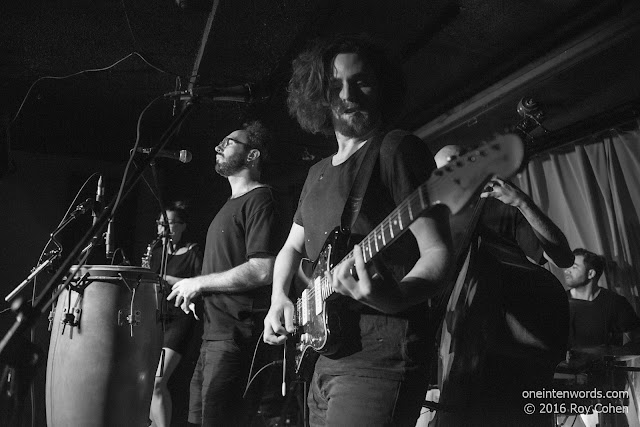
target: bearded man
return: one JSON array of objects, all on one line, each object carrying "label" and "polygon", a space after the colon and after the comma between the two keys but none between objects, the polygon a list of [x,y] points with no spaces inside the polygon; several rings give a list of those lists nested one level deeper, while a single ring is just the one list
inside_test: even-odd
[{"label": "bearded man", "polygon": [[[290,281],[302,256],[312,259],[317,258],[330,232],[337,226],[350,229],[353,237],[368,234],[425,180],[435,167],[432,155],[420,139],[409,133],[391,129],[393,117],[402,106],[405,85],[398,60],[394,62],[379,45],[362,36],[339,36],[333,39],[320,41],[301,54],[293,63],[293,75],[289,84],[288,109],[305,131],[329,135],[337,145],[337,153],[313,165],[307,177],[287,240],[276,259],[270,310],[265,321],[264,341],[272,345],[282,344],[294,330],[293,319],[294,306],[288,296]],[[414,426],[428,385],[427,360],[433,339],[428,322],[428,300],[441,289],[449,257],[450,236],[447,209],[437,208],[425,213],[410,215],[414,222],[393,219],[394,223],[411,230],[400,237],[392,232],[374,242],[376,249],[396,238],[381,254],[390,273],[379,280],[373,279],[365,268],[361,246],[354,246],[353,254],[326,276],[335,292],[343,295],[344,310],[341,325],[348,332],[338,353],[318,358],[308,397],[310,426]],[[365,182],[364,197],[352,197],[354,188]],[[371,165],[370,179],[360,179],[364,164]],[[350,212],[353,221],[342,220],[343,212]]]},{"label": "bearded man", "polygon": [[252,386],[243,398],[250,370],[252,354],[262,328],[263,313],[268,309],[274,259],[281,245],[277,211],[272,188],[260,182],[261,166],[266,154],[268,132],[260,122],[254,121],[229,134],[216,147],[216,172],[228,180],[231,188],[231,196],[212,221],[208,230],[201,276],[178,281],[167,298],[188,313],[192,310],[194,297],[202,296],[204,303],[204,334],[199,358],[191,381],[189,423],[206,426],[249,426],[260,400],[259,390]]}]

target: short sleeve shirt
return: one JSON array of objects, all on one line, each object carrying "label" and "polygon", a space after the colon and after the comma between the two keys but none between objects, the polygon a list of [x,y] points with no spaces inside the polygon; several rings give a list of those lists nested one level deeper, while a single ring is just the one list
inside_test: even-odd
[{"label": "short sleeve shirt", "polygon": [[[273,191],[270,187],[258,187],[239,197],[227,201],[214,218],[208,230],[202,271],[203,275],[230,270],[254,257],[274,257],[280,248],[282,241],[282,222],[279,218]],[[212,293],[204,294],[205,319],[203,340],[220,340],[251,336],[257,327],[254,314],[258,311],[267,310],[269,301],[270,285],[242,292],[226,293]]]}]

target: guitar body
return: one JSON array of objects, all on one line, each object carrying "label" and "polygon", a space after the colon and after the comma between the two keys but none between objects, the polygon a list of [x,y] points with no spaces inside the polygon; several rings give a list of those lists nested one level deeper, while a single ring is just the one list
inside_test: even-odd
[{"label": "guitar body", "polygon": [[315,292],[319,292],[319,283],[325,278],[325,273],[331,270],[345,255],[348,251],[349,234],[342,231],[337,226],[329,235],[316,261],[303,260],[301,268],[304,276],[301,283],[297,283],[296,287],[301,295],[296,304],[295,330],[296,344],[296,372],[307,371],[307,367],[314,364],[319,354],[333,355],[337,352],[342,334],[341,321],[338,308],[340,297],[334,294],[331,298],[320,302],[315,296]]},{"label": "guitar body", "polygon": [[[504,135],[459,158],[456,162],[434,171],[428,181],[421,185],[359,242],[364,262],[371,279],[378,280],[387,276],[384,266],[375,262],[376,255],[397,240],[421,214],[436,205],[447,205],[453,214],[459,211],[493,174],[508,177],[518,170],[524,155],[524,148],[521,140],[516,135]],[[331,274],[337,265],[352,258],[354,253],[350,250],[351,235],[338,227],[330,233],[317,259],[303,281],[303,290],[295,305],[294,319],[296,347],[295,356],[297,374],[304,370],[309,363],[315,363],[318,354],[333,355],[339,350],[339,343],[351,326],[346,318],[339,315],[341,302],[349,303],[349,298],[336,296],[326,273]]]}]

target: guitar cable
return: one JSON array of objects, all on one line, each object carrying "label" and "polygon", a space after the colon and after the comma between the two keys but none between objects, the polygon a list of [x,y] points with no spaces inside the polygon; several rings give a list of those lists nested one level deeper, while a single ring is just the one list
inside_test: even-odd
[{"label": "guitar cable", "polygon": [[[247,384],[245,390],[243,394],[243,399],[245,398],[248,391],[250,387],[253,382],[262,371],[271,366],[274,366],[280,364],[284,364],[284,361],[276,360],[269,363],[259,369],[252,377],[251,374],[255,361],[258,347],[264,333],[262,332],[256,343],[250,367]],[[283,390],[285,389],[284,380],[284,368],[283,371]]]}]

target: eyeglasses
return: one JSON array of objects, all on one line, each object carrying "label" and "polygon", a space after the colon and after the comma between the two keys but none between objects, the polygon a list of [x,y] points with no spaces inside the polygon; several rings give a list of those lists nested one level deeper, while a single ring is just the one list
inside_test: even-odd
[{"label": "eyeglasses", "polygon": [[155,221],[158,226],[162,226],[165,227],[168,225],[180,224],[184,224],[184,222],[182,221],[172,221],[170,220],[167,224],[166,222],[159,220],[157,220]]},{"label": "eyeglasses", "polygon": [[240,141],[237,139],[229,137],[225,137],[218,145],[219,148],[223,150],[230,145],[231,142],[238,144],[247,145],[247,143]]}]

